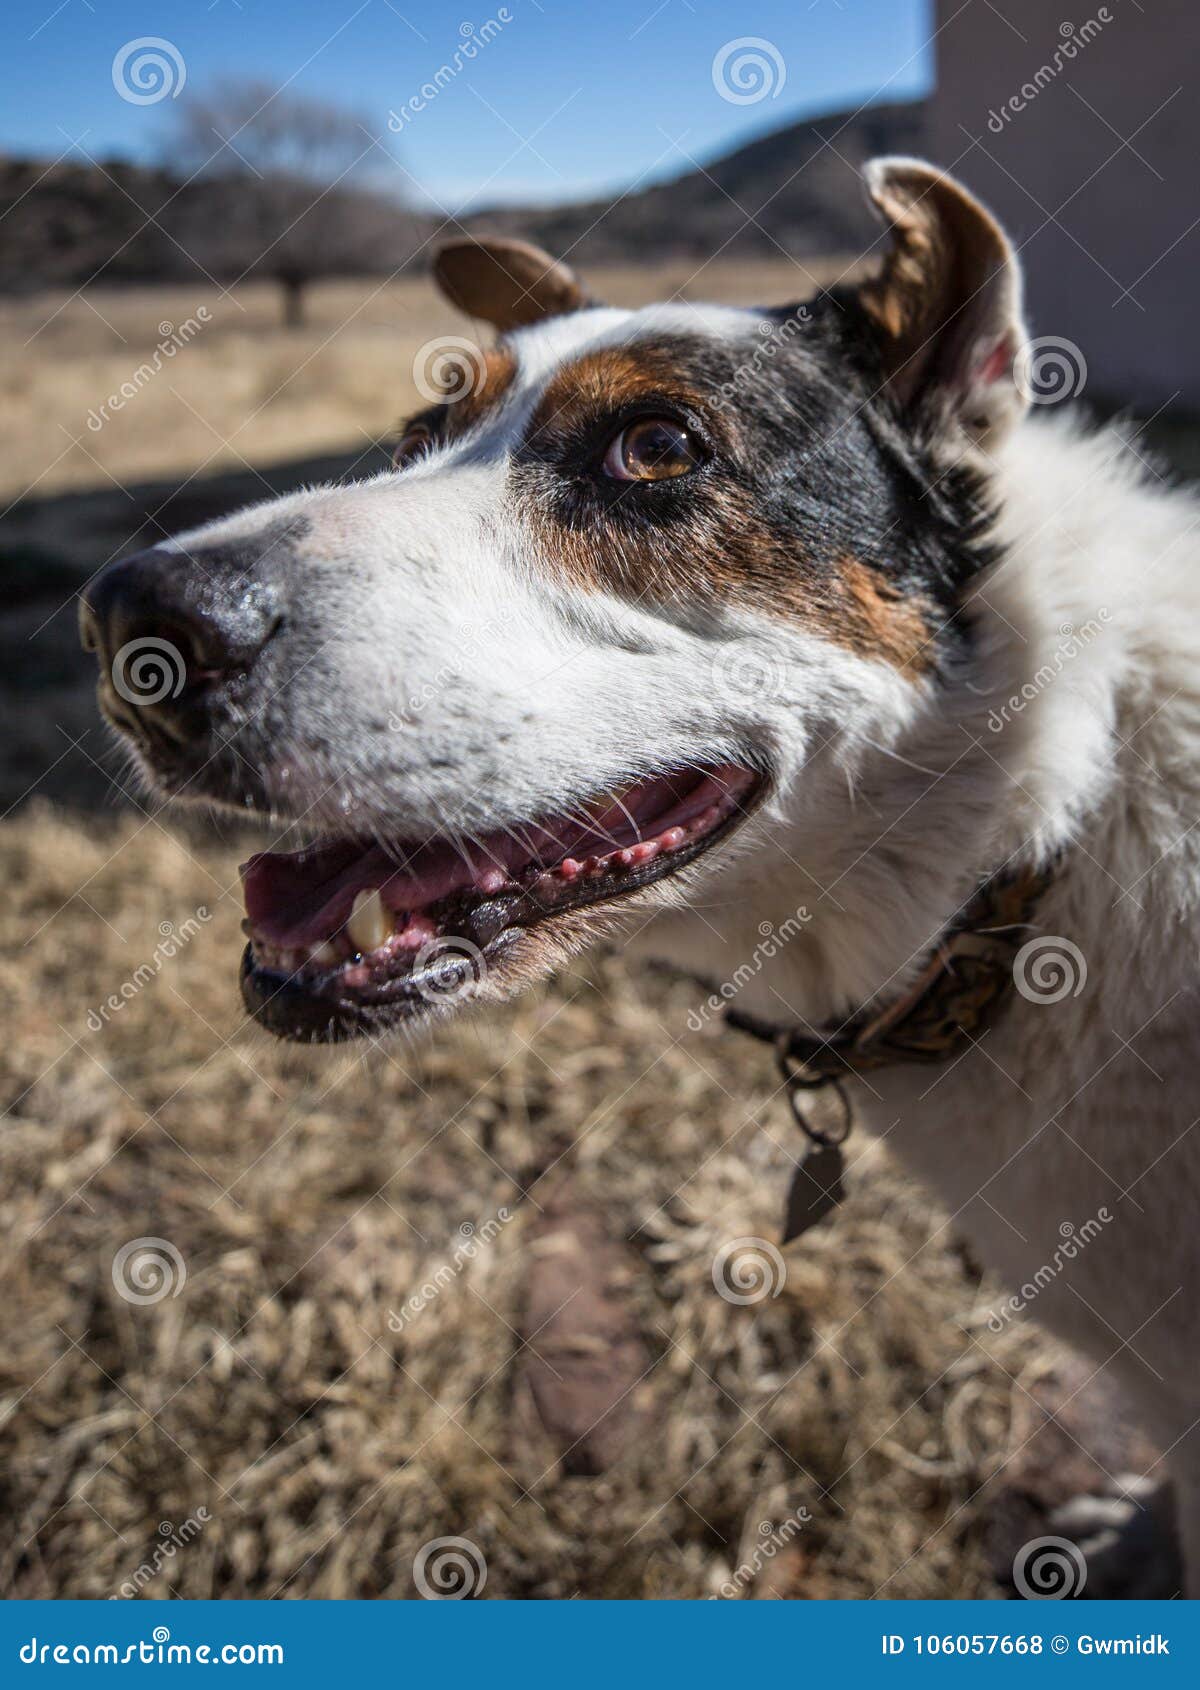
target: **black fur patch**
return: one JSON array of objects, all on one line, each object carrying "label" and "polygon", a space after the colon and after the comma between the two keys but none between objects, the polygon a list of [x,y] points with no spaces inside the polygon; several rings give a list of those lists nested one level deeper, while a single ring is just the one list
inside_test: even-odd
[{"label": "black fur patch", "polygon": [[[807,307],[747,313],[744,339],[697,334],[657,335],[583,355],[556,372],[514,458],[513,489],[544,529],[543,557],[563,559],[566,575],[653,602],[710,609],[731,598],[813,622],[860,649],[873,650],[904,667],[936,672],[950,663],[968,635],[958,611],[964,588],[995,556],[984,540],[990,517],[983,481],[969,472],[938,469],[931,450],[897,410],[884,383],[876,332],[849,291]],[[605,449],[614,434],[638,415],[676,415],[704,446],[707,462],[692,474],[658,482],[614,482],[600,471]]]}]

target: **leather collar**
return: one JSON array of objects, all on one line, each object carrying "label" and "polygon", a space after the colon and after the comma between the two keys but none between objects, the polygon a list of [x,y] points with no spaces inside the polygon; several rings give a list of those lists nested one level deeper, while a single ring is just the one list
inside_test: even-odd
[{"label": "leather collar", "polygon": [[[793,1180],[784,1227],[784,1243],[804,1231],[840,1200],[842,1166],[839,1148],[849,1134],[853,1116],[840,1082],[868,1072],[902,1063],[936,1063],[950,1059],[974,1043],[1013,985],[1015,956],[1026,939],[1038,903],[1058,869],[1058,860],[1045,867],[1003,871],[984,882],[937,942],[923,969],[901,997],[881,1011],[862,1011],[826,1034],[775,1025],[735,1010],[725,1010],[727,1024],[773,1045],[795,1119],[811,1145]],[[818,1126],[809,1116],[801,1094],[832,1086],[841,1102],[841,1121],[833,1127]]]}]

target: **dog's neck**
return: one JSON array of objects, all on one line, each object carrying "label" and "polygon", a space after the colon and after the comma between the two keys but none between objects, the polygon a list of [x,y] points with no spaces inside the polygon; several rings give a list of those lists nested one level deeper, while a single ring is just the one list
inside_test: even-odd
[{"label": "dog's neck", "polygon": [[[1086,860],[1088,838],[1133,762],[1119,744],[1155,706],[1132,696],[1153,694],[1154,678],[1131,663],[1131,653],[1155,632],[1129,572],[1128,539],[1172,501],[1148,496],[1135,482],[1136,465],[1111,434],[1084,439],[1062,425],[1020,428],[995,464],[1004,560],[967,595],[974,639],[971,661],[931,696],[916,721],[888,745],[886,724],[851,758],[835,738],[806,765],[803,812],[789,805],[787,791],[743,855],[722,873],[695,910],[664,913],[645,931],[640,946],[713,985],[702,1019],[726,1004],[775,1023],[824,1027],[901,995],[980,881],[1008,867],[1049,860],[1078,840]],[[1170,513],[1180,536],[1185,526],[1178,505]]]}]

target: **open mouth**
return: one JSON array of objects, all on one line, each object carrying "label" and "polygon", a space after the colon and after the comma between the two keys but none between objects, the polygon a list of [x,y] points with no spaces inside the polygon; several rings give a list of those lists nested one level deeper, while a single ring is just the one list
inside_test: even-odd
[{"label": "open mouth", "polygon": [[747,766],[724,764],[649,777],[605,794],[577,810],[494,831],[477,840],[380,843],[360,838],[327,838],[298,853],[259,853],[242,866],[248,944],[242,964],[242,993],[255,1018],[280,1036],[312,1041],[343,1039],[456,1005],[474,995],[506,996],[505,976],[520,971],[519,951],[534,929],[566,928],[573,912],[618,900],[681,870],[731,832],[758,803],[766,778]]}]

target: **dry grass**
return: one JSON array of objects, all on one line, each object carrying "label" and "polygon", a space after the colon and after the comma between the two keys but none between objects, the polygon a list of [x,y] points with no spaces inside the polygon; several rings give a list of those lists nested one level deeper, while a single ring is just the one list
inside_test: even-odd
[{"label": "dry grass", "polygon": [[[728,1034],[687,1032],[691,988],[627,973],[607,956],[503,1012],[457,1024],[425,1043],[330,1055],[272,1045],[243,1024],[237,997],[236,841],[137,817],[25,811],[0,826],[4,1095],[0,1211],[7,1332],[0,1369],[0,1479],[7,1530],[0,1590],[25,1596],[109,1596],[152,1556],[160,1523],[211,1518],[145,1588],[147,1596],[412,1596],[414,1553],[431,1537],[466,1535],[486,1554],[489,1596],[705,1596],[764,1542],[760,1527],[808,1508],[812,1520],[752,1585],[758,1596],[986,1595],[985,1522],[1023,1381],[1042,1371],[1047,1351],[1029,1328],[974,1342],[971,1310],[988,1298],[943,1225],[879,1150],[859,1140],[850,1197],[839,1217],[793,1247],[779,1297],[739,1308],[714,1292],[713,1254],[733,1237],[774,1236],[796,1142],[763,1051]],[[455,326],[423,284],[318,289],[311,329],[291,336],[270,327],[273,299],[250,288],[214,309],[215,322],[105,430],[86,435],[86,412],[201,295],[123,295],[3,306],[4,329],[34,340],[3,375],[5,412],[23,416],[5,470],[11,487],[41,476],[37,493],[217,465],[295,456],[381,433],[409,402],[413,347]],[[530,1411],[530,1348],[521,1335],[551,1204],[587,1214],[606,1237],[606,1287],[645,1373],[628,1398],[641,1432],[599,1478],[569,1474]],[[21,610],[4,623],[5,673],[31,719],[3,775],[14,799],[55,763],[44,786],[81,800],[96,732],[64,763],[62,734],[92,722],[87,666],[74,654],[61,572],[41,590],[33,564]],[[140,1307],[117,1294],[113,1256],[135,1237],[168,1239],[187,1267],[180,1295]],[[500,1207],[515,1218],[398,1334],[387,1316]],[[690,291],[717,297],[785,298],[804,291],[787,267],[713,268]],[[203,904],[213,917],[107,1020],[96,1013]],[[686,276],[601,277],[611,299],[661,296]],[[88,535],[64,530],[60,558],[84,554]],[[98,520],[68,499],[64,524]]]},{"label": "dry grass", "polygon": [[[328,1055],[272,1045],[241,1023],[234,980],[240,910],[228,891],[236,849],[121,820],[101,829],[34,812],[3,832],[4,1088],[11,1105],[3,1140],[4,1348],[2,1454],[8,1541],[2,1588],[19,1596],[108,1596],[151,1554],[160,1522],[212,1518],[146,1590],[148,1596],[411,1596],[414,1553],[433,1536],[466,1535],[486,1554],[490,1596],[705,1596],[761,1542],[760,1523],[811,1511],[783,1569],[789,1596],[971,1596],[988,1593],[980,1486],[994,1470],[1009,1433],[1015,1375],[1041,1366],[1030,1329],[985,1338],[1000,1367],[964,1331],[982,1294],[944,1231],[878,1148],[861,1144],[844,1212],[791,1250],[780,1296],[740,1308],[714,1294],[711,1262],[725,1240],[774,1234],[794,1141],[758,1048],[685,1029],[691,990],[625,974],[610,957],[501,1013],[460,1024],[427,1043]],[[629,1257],[624,1292],[649,1369],[636,1392],[649,1429],[601,1478],[563,1476],[523,1412],[522,1312],[538,1211],[567,1180]],[[181,1294],[145,1307],[122,1301],[111,1276],[114,1253],[138,1236],[169,1239],[187,1267]],[[481,1225],[506,1206],[515,1219],[397,1336],[387,1315],[452,1254],[463,1222]],[[179,930],[203,903],[213,918],[105,1023],[87,1017],[154,955],[164,921]]]},{"label": "dry grass", "polygon": [[[280,328],[277,293],[266,283],[245,284],[223,294],[215,288],[95,289],[0,302],[0,338],[13,351],[0,368],[0,408],[23,425],[11,431],[0,472],[0,496],[7,500],[33,485],[38,494],[104,484],[108,476],[121,484],[178,471],[240,469],[374,442],[393,429],[399,416],[420,404],[413,381],[413,357],[433,336],[473,332],[438,299],[424,277],[390,282],[329,282],[312,288],[308,324],[297,331]],[[684,264],[661,270],[605,270],[589,277],[598,294],[615,304],[636,304],[663,297],[768,302],[802,298],[843,272],[845,265],[716,261],[702,268]],[[202,326],[185,332],[186,344],[121,408],[90,428],[88,418],[153,354],[157,344],[191,319]]]}]

